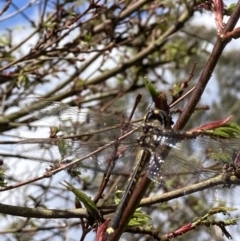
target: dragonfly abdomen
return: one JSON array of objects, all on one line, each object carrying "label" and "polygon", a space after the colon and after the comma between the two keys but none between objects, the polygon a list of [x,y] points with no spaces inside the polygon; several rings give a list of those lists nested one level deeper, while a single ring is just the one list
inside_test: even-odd
[{"label": "dragonfly abdomen", "polygon": [[132,174],[128,180],[126,189],[124,195],[123,195],[115,213],[115,217],[112,218],[110,223],[109,226],[111,228],[114,230],[117,227],[120,220],[122,216],[124,209],[127,205],[137,184],[139,176],[140,176],[142,171],[145,166],[146,163],[150,160],[151,156],[151,152],[147,149],[143,149],[138,152],[136,158],[135,163]]}]

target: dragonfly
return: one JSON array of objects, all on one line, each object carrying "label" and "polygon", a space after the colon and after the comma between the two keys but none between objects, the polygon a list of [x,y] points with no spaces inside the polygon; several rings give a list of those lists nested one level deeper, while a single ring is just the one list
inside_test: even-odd
[{"label": "dragonfly", "polygon": [[[175,132],[170,129],[165,129],[170,122],[170,117],[163,111],[155,109],[148,111],[142,123],[127,120],[119,115],[106,114],[80,110],[62,103],[34,98],[28,98],[22,104],[28,113],[36,120],[42,120],[50,126],[52,131],[50,137],[25,139],[16,144],[16,150],[19,155],[30,160],[52,163],[54,167],[61,165],[73,168],[113,174],[128,175],[132,172],[131,179],[129,179],[127,186],[127,190],[123,196],[118,207],[120,211],[126,206],[131,193],[136,186],[136,181],[143,171],[146,171],[149,178],[161,186],[166,186],[169,191],[182,187],[187,188],[193,184],[203,181],[220,174],[224,165],[233,166],[235,165],[234,153],[239,150],[239,140],[215,140],[205,136],[201,136],[197,137],[183,132]],[[208,200],[216,200],[216,191],[217,189],[220,197],[223,192],[225,197],[230,197],[224,194],[230,190],[227,186],[219,185],[203,195]],[[116,219],[120,219],[118,215]]]}]

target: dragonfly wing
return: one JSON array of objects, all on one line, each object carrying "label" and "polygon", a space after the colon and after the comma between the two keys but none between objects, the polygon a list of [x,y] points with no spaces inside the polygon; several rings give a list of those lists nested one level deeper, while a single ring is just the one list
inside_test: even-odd
[{"label": "dragonfly wing", "polygon": [[117,149],[115,144],[106,150],[103,150],[97,154],[90,157],[79,162],[79,166],[105,172],[108,166],[109,161],[114,161],[115,165],[113,172],[119,172],[124,169],[130,168],[129,158],[132,154],[132,150],[137,142],[137,132],[132,133],[122,140],[119,140],[119,137],[126,134],[130,131],[141,126],[132,123],[126,124],[120,115],[114,115],[85,111],[87,112],[81,111],[76,107],[69,107],[68,105],[58,102],[48,101],[33,97],[22,101],[21,104],[27,111],[37,119],[43,120],[51,124],[49,127],[56,126],[61,130],[61,137],[71,136],[75,135],[74,140],[59,138],[28,140],[19,143],[16,148],[19,154],[30,159],[54,163],[61,163],[65,161],[71,161],[84,158],[84,156],[111,142],[118,140]]},{"label": "dragonfly wing", "polygon": [[42,138],[44,139],[30,139],[22,141],[15,145],[16,150],[19,155],[27,158],[30,160],[37,160],[35,161],[54,163],[59,163],[63,162],[69,158],[76,152],[81,148],[83,154],[88,152],[87,151],[87,147],[85,144],[81,144],[81,142],[76,142],[71,140],[57,139],[50,139],[46,138],[46,139]]},{"label": "dragonfly wing", "polygon": [[[172,142],[171,148],[169,148],[169,152],[166,158],[163,158],[161,150],[155,156],[153,155],[149,168],[149,177],[161,185],[165,185],[165,190],[170,191],[182,188],[187,188],[194,184],[204,181],[223,173],[225,165],[235,165],[233,157],[236,150],[239,150],[239,140],[216,140],[206,137],[198,137],[200,138],[186,140],[176,143]],[[209,187],[200,193],[201,197],[211,202],[214,202],[219,199],[224,200],[229,199],[229,195],[225,193],[239,193],[239,188],[233,185],[228,185],[226,180],[222,180],[222,184],[217,185],[213,187]],[[226,202],[232,201],[230,199]]]},{"label": "dragonfly wing", "polygon": [[[66,135],[74,134],[75,135],[92,132],[103,132],[110,137],[117,137],[122,134],[123,130],[126,126],[123,119],[120,114],[118,115],[100,113],[87,110],[81,110],[77,107],[71,107],[66,104],[59,102],[49,101],[33,97],[30,97],[25,100],[20,101],[20,106],[21,106],[37,119],[42,120],[51,125],[49,127],[58,127]],[[128,129],[133,128],[134,124],[129,124]],[[118,129],[115,132],[114,129]],[[115,135],[117,131],[117,136]]]},{"label": "dragonfly wing", "polygon": [[[88,169],[96,171],[105,172],[111,167],[111,173],[122,174],[128,174],[130,171],[133,164],[132,157],[134,154],[135,147],[130,145],[126,145],[122,143],[118,145],[114,144],[106,149],[102,148],[104,145],[104,143],[96,142],[84,143],[84,142],[60,139],[29,139],[16,144],[16,148],[17,154],[21,157],[36,161],[45,162],[56,164],[61,164],[68,163],[74,161],[78,159],[80,160],[74,168],[79,168]],[[87,158],[83,158],[88,154],[98,150],[99,147],[103,149]]]},{"label": "dragonfly wing", "polygon": [[[78,164],[78,167],[106,173],[109,169],[110,173],[112,173],[122,175],[129,175],[133,166],[134,162],[135,152],[135,147],[122,145],[117,148],[113,147],[108,148],[100,152],[99,154],[93,155],[89,158],[82,161]],[[79,152],[75,154],[77,158],[81,158],[82,156],[81,152]],[[94,150],[90,146],[90,151]]]}]

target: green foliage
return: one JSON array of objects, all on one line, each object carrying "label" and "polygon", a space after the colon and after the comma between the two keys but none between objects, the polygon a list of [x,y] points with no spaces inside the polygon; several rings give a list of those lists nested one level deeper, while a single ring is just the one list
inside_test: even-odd
[{"label": "green foliage", "polygon": [[208,130],[204,130],[203,133],[212,136],[210,137],[224,138],[231,139],[236,138],[240,138],[240,126],[238,124],[231,122],[227,122],[229,123],[224,124],[224,126],[215,128],[216,129]]},{"label": "green foliage", "polygon": [[226,15],[230,16],[233,12],[235,10],[236,4],[237,3],[234,3],[230,4],[226,9],[225,7]]},{"label": "green foliage", "polygon": [[6,187],[7,186],[7,182],[5,182],[5,173],[4,175],[5,171],[6,170],[0,169],[0,187]]},{"label": "green foliage", "polygon": [[26,90],[28,89],[30,85],[30,81],[27,74],[24,70],[21,70],[18,77],[18,83],[17,81],[18,86],[22,87]]},{"label": "green foliage", "polygon": [[[149,226],[151,223],[151,217],[142,211],[142,208],[137,208],[134,213],[133,216],[130,220],[128,224],[128,227],[136,227]],[[119,190],[115,193],[114,198],[115,204],[119,204],[119,203],[121,199],[120,195],[122,194],[122,191]]]},{"label": "green foliage", "polygon": [[159,96],[160,92],[158,91],[157,90],[154,86],[149,80],[145,79],[145,85],[153,100]]},{"label": "green foliage", "polygon": [[133,215],[133,216],[130,220],[128,224],[128,227],[138,227],[147,226],[151,225],[151,217],[142,211],[141,208],[137,208]]},{"label": "green foliage", "polygon": [[83,203],[87,210],[89,214],[93,216],[96,219],[100,218],[99,217],[99,213],[98,209],[96,205],[92,200],[92,199],[85,194],[85,193],[80,190],[76,188],[72,185],[66,181],[63,181],[67,184],[61,184],[64,186],[75,195],[76,198],[82,203]]}]

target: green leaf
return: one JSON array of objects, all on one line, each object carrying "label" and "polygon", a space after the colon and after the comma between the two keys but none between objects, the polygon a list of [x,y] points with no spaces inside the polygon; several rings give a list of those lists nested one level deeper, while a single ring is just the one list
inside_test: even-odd
[{"label": "green leaf", "polygon": [[232,14],[236,7],[236,3],[233,3],[229,5],[225,10],[226,11],[225,14],[229,16]]},{"label": "green leaf", "polygon": [[121,198],[119,194],[122,194],[124,192],[120,190],[117,190],[114,196],[114,200],[115,204],[118,204],[120,202]]},{"label": "green leaf", "polygon": [[30,81],[28,77],[24,71],[22,70],[21,70],[18,76],[18,82],[17,82],[19,86],[23,86],[25,91],[26,90],[28,89],[30,85]]},{"label": "green leaf", "polygon": [[[142,212],[141,208],[137,208],[134,213],[132,218],[130,220],[128,224],[129,227],[138,226],[149,225],[150,223],[151,218],[146,214]],[[120,190],[119,190],[115,193],[114,200],[116,204],[120,204],[119,203],[121,199],[119,194],[121,194],[124,192]]]},{"label": "green leaf", "polygon": [[144,226],[149,225],[151,224],[151,220],[150,216],[142,212],[141,208],[138,208],[134,213],[132,218],[131,219],[128,224],[128,227],[139,226]]},{"label": "green leaf", "polygon": [[217,161],[221,160],[221,161],[226,163],[230,162],[228,163],[232,162],[232,155],[231,157],[228,153],[216,152],[218,153],[213,152],[210,154],[210,158],[214,160],[219,160]]},{"label": "green leaf", "polygon": [[229,212],[233,211],[237,211],[239,209],[232,207],[213,207],[213,208],[209,210],[208,214],[211,215],[219,213],[223,213],[225,215]]},{"label": "green leaf", "polygon": [[83,203],[87,210],[89,214],[93,216],[96,219],[98,219],[100,215],[96,205],[92,200],[90,197],[89,197],[83,192],[76,188],[72,185],[66,181],[63,181],[67,184],[60,183],[73,193],[78,200]]},{"label": "green leaf", "polygon": [[180,92],[182,91],[182,87],[180,86],[183,84],[179,83],[175,83],[173,86],[172,90],[172,94],[173,96],[177,96],[179,93]]},{"label": "green leaf", "polygon": [[152,97],[153,100],[157,98],[159,95],[160,94],[159,91],[157,91],[150,81],[146,80],[145,81],[145,85],[149,92]]},{"label": "green leaf", "polygon": [[7,182],[4,181],[4,176],[5,178],[4,171],[2,168],[0,171],[0,187],[6,187],[7,186]]},{"label": "green leaf", "polygon": [[240,126],[235,123],[231,122],[224,124],[224,126],[216,128],[212,130],[204,130],[203,133],[210,135],[213,137],[228,138],[228,139],[239,138],[240,136]]},{"label": "green leaf", "polygon": [[59,152],[62,158],[62,159],[67,156],[68,152],[69,154],[69,149],[70,147],[68,143],[63,139],[59,139],[58,141],[57,139],[57,144]]}]

